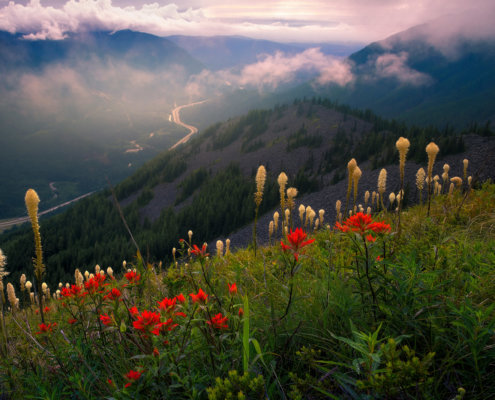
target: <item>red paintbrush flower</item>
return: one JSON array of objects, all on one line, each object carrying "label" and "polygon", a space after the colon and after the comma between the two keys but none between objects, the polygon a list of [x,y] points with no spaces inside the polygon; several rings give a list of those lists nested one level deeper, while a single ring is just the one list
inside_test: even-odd
[{"label": "red paintbrush flower", "polygon": [[108,314],[101,314],[100,317],[100,319],[104,325],[108,325],[106,326],[112,325],[112,321],[111,317],[108,316]]},{"label": "red paintbrush flower", "polygon": [[141,275],[136,273],[135,271],[132,271],[128,272],[124,275],[127,280],[132,284],[136,284],[139,282]]},{"label": "red paintbrush flower", "polygon": [[289,245],[284,244],[281,240],[281,246],[284,251],[292,250],[292,251],[296,261],[298,261],[298,253],[301,248],[314,242],[315,239],[312,239],[305,241],[307,235],[301,228],[297,228],[293,232],[291,228],[290,234],[287,235],[287,240],[289,241]]},{"label": "red paintbrush flower", "polygon": [[228,325],[226,324],[227,318],[222,315],[222,313],[219,313],[213,317],[210,321],[206,322],[211,326],[216,329],[228,329]]},{"label": "red paintbrush flower", "polygon": [[162,301],[158,302],[157,301],[159,309],[164,310],[162,311],[169,312],[174,310],[177,300],[174,296],[173,300],[165,297]]},{"label": "red paintbrush flower", "polygon": [[124,385],[126,388],[130,386],[141,377],[142,373],[142,371],[138,371],[130,370],[125,376],[125,377],[129,382]]},{"label": "red paintbrush flower", "polygon": [[177,300],[181,303],[185,303],[186,299],[184,295],[182,293],[177,296],[176,297]]},{"label": "red paintbrush flower", "polygon": [[150,332],[158,336],[161,327],[164,323],[160,323],[160,313],[153,312],[144,310],[140,315],[136,321],[133,321],[134,328],[143,332],[146,333]]},{"label": "red paintbrush flower", "polygon": [[203,244],[202,248],[200,250],[199,247],[197,245],[193,245],[193,247],[191,250],[191,254],[193,254],[199,257],[204,257],[209,256],[209,253],[206,253],[206,244]]},{"label": "red paintbrush flower", "polygon": [[58,324],[56,323],[50,323],[47,325],[44,323],[38,325],[39,329],[39,331],[34,334],[39,334],[50,333],[54,330],[52,329]]},{"label": "red paintbrush flower", "polygon": [[228,284],[229,289],[229,293],[232,295],[237,294],[238,291],[236,283],[232,283],[234,284]]},{"label": "red paintbrush flower", "polygon": [[113,288],[109,293],[104,296],[104,299],[113,300],[114,300],[118,299],[121,295],[121,293],[119,289],[115,288]]},{"label": "red paintbrush flower", "polygon": [[197,294],[191,293],[190,295],[192,299],[193,302],[201,302],[206,303],[207,301],[208,295],[200,288]]}]

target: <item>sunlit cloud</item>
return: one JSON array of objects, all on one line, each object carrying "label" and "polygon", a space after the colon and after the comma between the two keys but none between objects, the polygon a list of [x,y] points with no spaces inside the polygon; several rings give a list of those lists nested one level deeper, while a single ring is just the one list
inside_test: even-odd
[{"label": "sunlit cloud", "polygon": [[[331,42],[340,41],[368,42],[379,40],[415,25],[441,17],[456,15],[461,23],[440,24],[435,28],[437,34],[450,36],[457,33],[453,26],[470,35],[477,35],[480,30],[479,21],[493,21],[495,4],[492,0],[476,0],[468,2],[461,0],[440,0],[428,1],[406,0],[352,0],[344,1],[303,0],[281,1],[241,0],[233,2],[225,0],[184,0],[174,3],[164,0],[67,0],[36,0],[12,1],[0,0],[0,30],[25,33],[27,39],[60,39],[71,32],[92,29],[116,30],[131,29],[163,36],[175,34],[194,35],[244,35],[250,37],[281,41]],[[480,16],[473,19],[473,13]]]}]

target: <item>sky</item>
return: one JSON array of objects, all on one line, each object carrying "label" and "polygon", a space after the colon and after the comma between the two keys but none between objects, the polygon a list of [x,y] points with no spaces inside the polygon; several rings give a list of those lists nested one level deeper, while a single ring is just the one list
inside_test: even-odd
[{"label": "sky", "polygon": [[29,39],[63,39],[67,33],[88,29],[104,29],[108,30],[131,29],[163,36],[180,34],[208,36],[217,35],[239,35],[282,42],[339,43],[353,42],[364,43],[380,40],[418,24],[441,18],[445,21],[444,28],[449,29],[448,19],[453,17],[468,35],[483,28],[483,24],[491,27],[495,18],[495,0],[285,0],[180,0],[172,1],[160,0],[0,0],[0,30],[25,33]]}]

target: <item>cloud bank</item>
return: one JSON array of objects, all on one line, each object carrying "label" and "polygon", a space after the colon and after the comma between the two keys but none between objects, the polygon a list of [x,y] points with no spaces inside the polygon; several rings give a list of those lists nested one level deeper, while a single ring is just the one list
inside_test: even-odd
[{"label": "cloud bank", "polygon": [[346,85],[354,79],[351,70],[351,65],[348,61],[324,54],[317,48],[311,48],[297,54],[286,54],[282,52],[277,52],[272,55],[261,55],[258,62],[244,66],[239,70],[230,69],[213,72],[205,70],[198,74],[191,77],[185,91],[192,97],[200,98],[206,96],[207,92],[223,90],[230,88],[256,88],[260,91],[268,91],[273,90],[283,84],[296,81],[299,75],[315,78],[315,83],[322,85],[332,83]]},{"label": "cloud bank", "polygon": [[434,0],[430,1],[404,0],[349,0],[344,2],[317,0],[272,1],[252,0],[238,0],[234,3],[226,0],[183,0],[174,4],[164,0],[35,0],[19,2],[0,0],[0,30],[25,33],[27,39],[62,39],[67,33],[88,29],[103,29],[108,30],[131,29],[163,36],[175,34],[196,35],[241,35],[278,41],[333,42],[349,41],[368,42],[379,40],[415,25],[446,16],[454,15],[457,22],[436,25],[434,35],[442,37],[450,37],[459,33],[474,36],[493,34],[490,24],[494,17],[495,7],[493,0]]}]

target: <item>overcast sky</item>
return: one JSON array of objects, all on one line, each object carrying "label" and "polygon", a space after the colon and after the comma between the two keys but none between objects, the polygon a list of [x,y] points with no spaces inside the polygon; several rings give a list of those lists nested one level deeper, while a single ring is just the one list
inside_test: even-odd
[{"label": "overcast sky", "polygon": [[367,43],[384,38],[413,26],[441,17],[461,18],[466,32],[473,32],[479,29],[480,18],[486,21],[487,26],[495,25],[495,0],[290,0],[286,1],[270,0],[180,0],[172,1],[160,0],[0,0],[0,30],[30,34],[30,38],[44,38],[61,39],[68,32],[84,29],[101,29],[118,30],[127,28],[163,36],[175,34],[194,35],[241,35],[256,38],[287,42],[301,41],[308,42],[354,42]]}]

